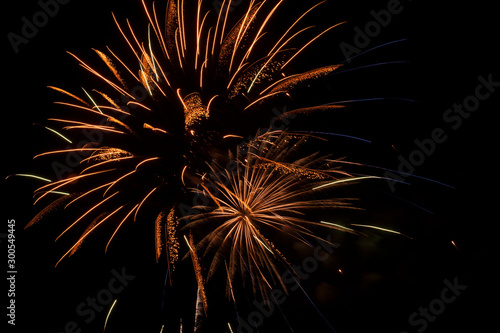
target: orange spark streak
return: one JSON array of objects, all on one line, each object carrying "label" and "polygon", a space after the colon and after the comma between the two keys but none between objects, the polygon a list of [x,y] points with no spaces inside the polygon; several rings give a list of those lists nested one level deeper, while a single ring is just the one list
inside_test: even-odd
[{"label": "orange spark streak", "polygon": [[126,86],[124,79],[121,76],[111,60],[106,54],[96,49],[93,49],[104,62],[118,80],[122,86]]},{"label": "orange spark streak", "polygon": [[207,105],[207,110],[210,111],[210,107],[212,103],[215,99],[216,98],[220,96],[218,95],[216,95],[212,97]]},{"label": "orange spark streak", "polygon": [[102,131],[110,132],[120,134],[126,134],[125,132],[117,130],[111,127],[100,126],[94,125],[77,125],[73,126],[67,126],[62,129],[66,129],[68,130],[73,129],[94,129]]},{"label": "orange spark streak", "polygon": [[195,53],[194,67],[196,72],[198,65],[198,57],[200,53],[200,39],[201,35],[200,28],[200,24],[201,6],[201,2],[202,1],[198,0],[197,7],[196,29],[196,55]]},{"label": "orange spark streak", "polygon": [[456,244],[455,241],[452,240],[451,243],[455,248],[457,251],[461,252],[461,251]]},{"label": "orange spark streak", "polygon": [[[274,50],[286,36],[307,14],[320,5],[326,2],[326,0],[315,5],[308,10],[294,22],[282,36],[275,45],[270,51],[269,54],[273,53]],[[282,45],[284,45],[288,42],[286,42]]]},{"label": "orange spark streak", "polygon": [[[124,32],[121,26],[118,22],[117,18],[115,16],[113,12],[112,15],[116,25],[118,28],[121,34],[129,46],[131,50],[134,54],[139,62],[141,62],[141,60],[135,49],[130,41]],[[128,23],[128,20],[127,21]]]},{"label": "orange spark streak", "polygon": [[[293,39],[305,31],[313,27],[307,27],[299,31],[286,40],[282,45],[278,47],[274,53],[270,52],[270,54],[269,58],[256,75],[249,88],[247,92],[249,93],[254,83],[255,83],[259,76],[265,68],[269,65],[276,55],[278,55],[285,46]],[[261,94],[269,88],[270,87],[268,87],[261,92]],[[277,82],[284,80],[282,79]],[[277,43],[275,47],[278,45]]]},{"label": "orange spark streak", "polygon": [[82,241],[88,237],[95,229],[120,210],[125,206],[121,206],[107,216],[88,231],[83,235],[82,235],[76,243],[62,256],[56,264],[55,267],[57,267],[60,262],[79,245],[80,245]]},{"label": "orange spark streak", "polygon": [[88,157],[84,159],[79,163],[82,164],[93,159],[101,159],[99,160],[105,159],[107,160],[115,158],[116,155],[121,156],[125,155],[128,156],[134,156],[134,155],[126,151],[120,149],[114,148],[109,149],[107,148],[101,148],[99,149],[103,151],[103,153],[96,154],[92,153],[91,156]]},{"label": "orange spark streak", "polygon": [[248,21],[250,13],[251,13],[254,8],[253,7],[255,1],[253,0],[250,3],[249,8],[246,13],[244,19],[238,32],[238,34],[234,45],[230,63],[229,68],[229,73],[231,73],[234,62],[234,59],[236,55],[237,50],[239,49],[239,45],[249,27],[249,22],[251,22],[255,17],[266,1],[266,0],[263,1],[259,7],[255,10],[254,15],[252,15],[252,18]]},{"label": "orange spark streak", "polygon": [[113,82],[106,78],[91,67],[75,55],[70,52],[67,52],[78,61],[80,62],[80,65],[91,73],[100,78],[113,88],[119,92],[130,97],[130,98],[135,99],[132,95],[122,88],[118,86]]},{"label": "orange spark streak", "polygon": [[171,60],[170,56],[168,52],[168,49],[164,40],[163,35],[160,31],[161,31],[158,22],[155,7],[153,2],[153,12],[154,22],[147,7],[144,0],[142,0],[142,3],[149,20],[151,24],[152,25],[158,40],[159,40],[162,48],[164,52],[168,59],[169,60]]},{"label": "orange spark streak", "polygon": [[[204,70],[208,69],[209,56],[208,55],[210,43],[210,39],[212,35],[212,27],[210,27],[207,34],[207,38],[205,48],[205,56],[201,69],[200,77],[200,81],[203,82],[202,78]],[[202,85],[203,84],[200,84],[200,88]],[[215,40],[215,35],[214,38]]]},{"label": "orange spark streak", "polygon": [[[217,21],[215,27],[214,38],[212,44],[212,50],[211,52],[212,56],[214,55],[216,42],[220,24],[221,22],[221,16],[222,12],[227,0],[224,0],[220,8],[218,15]],[[207,50],[208,48],[208,42],[207,44]]]},{"label": "orange spark streak", "polygon": [[[120,192],[115,192],[115,193],[109,196],[108,198],[104,199],[92,207],[85,213],[82,215],[68,227],[54,240],[56,241],[67,232],[75,225],[91,212],[98,207],[103,204],[114,196]],[[105,187],[103,186],[102,186],[98,188]]]},{"label": "orange spark streak", "polygon": [[91,190],[90,190],[79,196],[67,204],[64,208],[65,209],[69,206],[75,202],[88,195],[102,188],[111,184],[112,183],[107,183]]},{"label": "orange spark streak", "polygon": [[136,204],[123,219],[115,230],[111,237],[110,238],[105,248],[105,253],[107,253],[109,245],[114,238],[117,233],[121,227],[127,219],[139,205],[140,204]]},{"label": "orange spark streak", "polygon": [[103,116],[110,116],[102,113],[93,109],[93,108],[82,106],[75,104],[63,102],[54,102],[54,104],[67,106],[75,108],[80,109],[87,111]]},{"label": "orange spark streak", "polygon": [[116,162],[128,159],[137,158],[134,156],[127,156],[125,157],[115,158],[104,161],[90,166],[86,168],[82,171],[81,170],[80,175],[93,168],[101,166],[105,164],[110,163]]},{"label": "orange spark streak", "polygon": [[132,171],[122,176],[113,182],[111,184],[106,190],[103,195],[104,197],[110,189],[119,182],[125,178],[131,175],[137,171],[135,170]]},{"label": "orange spark streak", "polygon": [[185,26],[184,19],[185,21],[184,12],[184,0],[181,0],[181,4],[178,8],[179,25],[179,29],[181,45],[181,49],[184,60],[185,60],[185,50],[187,50],[187,46],[185,32]]},{"label": "orange spark streak", "polygon": [[54,185],[59,184],[53,188],[49,191],[41,195],[34,203],[34,205],[40,200],[51,192],[56,190],[77,180],[86,177],[115,170],[116,169],[112,169],[110,170],[105,170],[92,173],[89,174],[76,176],[65,179],[48,184],[41,187],[35,190],[35,194],[43,189],[47,188]]},{"label": "orange spark streak", "polygon": [[138,102],[133,101],[129,101],[127,104],[127,106],[130,105],[136,105],[143,108],[148,111],[152,111],[153,110],[143,104]]},{"label": "orange spark streak", "polygon": [[150,191],[138,205],[136,212],[135,212],[133,221],[135,222],[137,218],[138,213],[140,209],[144,203],[159,187],[152,188],[154,189]]},{"label": "orange spark streak", "polygon": [[87,102],[73,94],[68,92],[67,91],[57,87],[51,86],[49,86],[47,87],[51,89],[67,95],[77,100],[83,104],[88,105],[86,106],[90,107],[90,103],[89,105]]},{"label": "orange spark streak", "polygon": [[196,278],[198,286],[198,291],[202,301],[205,314],[207,313],[207,300],[205,291],[205,287],[204,280],[202,274],[202,270],[199,258],[195,250],[194,251],[195,246],[192,234],[189,235],[189,240],[186,240],[190,249],[191,258],[192,258]]},{"label": "orange spark streak", "polygon": [[184,186],[186,186],[186,184],[184,180],[184,175],[186,170],[188,166],[187,165],[185,166],[184,167],[181,174],[181,180]]},{"label": "orange spark streak", "polygon": [[[99,94],[109,102],[113,107],[111,109],[124,114],[131,115],[126,112],[120,109],[120,107],[116,104],[114,100],[112,99],[106,94],[95,89],[91,90]],[[98,105],[99,108],[103,108],[103,106],[100,106]],[[110,108],[109,105],[108,108]]]},{"label": "orange spark streak", "polygon": [[77,148],[73,149],[69,149],[52,151],[51,151],[39,154],[33,157],[33,159],[35,159],[39,157],[54,154],[65,153],[79,151],[81,152],[86,151],[94,151],[102,149],[103,148]]},{"label": "orange spark streak", "polygon": [[179,29],[177,28],[175,32],[175,43],[179,64],[181,69],[184,71],[183,60],[183,56],[182,58],[181,51],[182,45],[178,45],[180,44],[180,38],[181,40]]},{"label": "orange spark streak", "polygon": [[112,51],[109,47],[106,47],[108,50],[122,65],[134,78],[136,81],[140,82],[139,78],[135,75],[129,67],[116,55]]},{"label": "orange spark streak", "polygon": [[323,35],[334,28],[337,27],[342,24],[346,23],[346,21],[344,21],[336,24],[328,28],[314,38],[303,46],[300,50],[293,55],[283,66],[282,64],[281,70],[285,67],[296,57],[306,48],[316,40],[320,38]]},{"label": "orange spark streak", "polygon": [[143,127],[151,130],[154,131],[162,132],[163,133],[167,134],[169,133],[165,130],[160,128],[156,128],[149,124],[145,123],[144,123]]},{"label": "orange spark streak", "polygon": [[220,45],[222,45],[224,39],[224,35],[227,23],[227,20],[231,5],[233,0],[229,0],[229,2],[226,8],[226,11],[223,26],[220,41]]},{"label": "orange spark streak", "polygon": [[278,94],[285,93],[285,91],[279,91],[277,92],[271,93],[261,97],[257,99],[256,100],[245,107],[244,110],[246,110],[250,108],[254,105],[265,99],[273,96]]},{"label": "orange spark streak", "polygon": [[285,0],[280,0],[269,13],[264,21],[261,25],[260,28],[255,37],[254,40],[248,49],[247,53],[239,65],[243,64],[250,55],[255,45],[262,35],[261,35],[266,26],[275,12],[283,2]]},{"label": "orange spark streak", "polygon": [[[127,19],[126,18],[127,25],[132,36],[139,50],[141,55],[147,54],[143,46],[138,40],[134,31],[129,20]],[[152,65],[151,60],[148,56],[146,60],[151,68],[155,67]],[[136,54],[138,58],[139,62],[142,62],[142,56],[141,58],[137,52]]]},{"label": "orange spark streak", "polygon": [[[99,108],[102,109],[109,110],[120,113],[125,115],[130,116],[131,114],[122,110],[118,107],[112,106],[107,106],[99,105]],[[106,115],[104,114],[103,114],[104,116]]]},{"label": "orange spark streak", "polygon": [[181,89],[180,88],[176,90],[177,94],[177,95],[184,108],[184,110],[187,110],[188,109],[183,99],[180,94]]},{"label": "orange spark streak", "polygon": [[235,135],[226,135],[222,138],[224,139],[231,138],[237,138],[244,139],[244,138],[243,136]]},{"label": "orange spark streak", "polygon": [[158,160],[161,158],[159,157],[153,157],[155,158],[150,158],[143,161],[136,165],[135,170],[138,170],[139,166],[140,166],[151,161]]},{"label": "orange spark streak", "polygon": [[[207,34],[207,38],[205,42],[206,44],[205,60],[202,63],[200,70],[200,87],[204,86],[203,85],[203,70],[205,66],[205,65],[208,61],[207,55],[208,47],[210,36],[210,32],[211,28],[210,28]],[[198,49],[202,48],[200,46],[201,34],[204,27],[205,23],[207,17],[210,12],[207,12],[202,20],[200,33],[197,39],[197,54],[195,63],[197,68],[198,61],[199,63],[200,50]]]},{"label": "orange spark streak", "polygon": [[[91,128],[100,129],[104,131],[109,130],[114,130],[114,128],[110,126],[98,125],[82,122],[63,119],[50,118],[51,121],[64,122],[70,124],[75,124],[75,126],[66,126],[62,128],[65,129],[70,129],[82,127],[86,127]],[[114,121],[109,119],[116,119],[110,116],[109,116],[107,120],[110,121]]]}]

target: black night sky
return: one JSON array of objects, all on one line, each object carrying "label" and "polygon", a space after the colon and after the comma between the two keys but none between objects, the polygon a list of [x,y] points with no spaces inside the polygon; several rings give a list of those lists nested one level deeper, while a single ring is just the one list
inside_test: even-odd
[{"label": "black night sky", "polygon": [[[335,74],[300,91],[286,107],[363,99],[335,113],[304,121],[314,130],[334,132],[370,140],[371,144],[344,138],[332,138],[325,148],[336,156],[389,169],[409,168],[403,161],[421,158],[410,173],[447,184],[453,188],[415,177],[408,178],[412,185],[397,184],[394,193],[385,181],[353,189],[366,211],[344,213],[339,217],[347,223],[375,224],[403,231],[414,239],[368,230],[369,238],[333,232],[333,240],[341,245],[329,258],[303,280],[302,286],[310,299],[299,289],[291,292],[278,310],[272,313],[255,332],[311,332],[333,332],[326,321],[339,333],[384,332],[488,332],[496,315],[493,293],[497,288],[495,247],[496,197],[496,115],[500,91],[498,32],[498,12],[493,2],[483,0],[443,4],[425,0],[379,1],[328,1],[302,23],[324,28],[341,21],[348,22],[323,36],[289,68],[298,72],[345,61],[347,52],[356,57]],[[11,174],[34,173],[50,177],[52,170],[32,156],[51,149],[61,142],[41,126],[54,112],[54,102],[59,95],[46,86],[54,86],[81,92],[80,86],[91,89],[95,80],[65,52],[69,51],[93,63],[100,62],[91,48],[129,52],[114,24],[111,12],[123,21],[129,17],[137,30],[147,22],[140,1],[96,0],[62,1],[52,17],[15,50],[9,38],[10,33],[21,35],[25,18],[31,21],[46,0],[4,3],[3,140],[1,189],[2,193],[2,263],[7,263],[7,220],[16,220],[16,327],[9,325],[9,332],[101,332],[111,303],[92,308],[88,298],[106,295],[102,290],[115,290],[119,300],[109,319],[106,332],[160,332],[163,315],[161,310],[164,269],[155,265],[152,228],[133,226],[120,236],[119,250],[104,255],[102,245],[108,235],[102,235],[54,270],[54,265],[70,244],[70,240],[54,244],[54,238],[72,218],[57,212],[52,219],[27,230],[22,229],[42,207],[32,205],[36,181],[18,177],[4,178]],[[305,1],[287,0],[271,28],[278,29],[312,5]],[[210,333],[229,333],[228,320],[236,333],[237,321],[232,311],[217,303],[213,321],[222,325]],[[172,312],[194,312],[194,295],[190,289],[172,293],[183,301],[165,306]],[[311,250],[292,242],[280,244],[298,265],[311,255]],[[7,322],[8,285],[4,281],[2,293],[3,322]],[[395,12],[381,25],[373,17],[388,7]],[[422,314],[420,309],[434,306],[438,314]],[[244,319],[257,307],[251,306],[239,315]],[[371,28],[371,36],[360,37],[359,32]],[[215,9],[217,1],[207,0],[208,7]],[[234,12],[241,13],[245,5],[236,5]],[[184,285],[190,285],[193,277],[187,274]],[[450,112],[465,103],[461,112]],[[9,270],[2,264],[2,273]]]}]

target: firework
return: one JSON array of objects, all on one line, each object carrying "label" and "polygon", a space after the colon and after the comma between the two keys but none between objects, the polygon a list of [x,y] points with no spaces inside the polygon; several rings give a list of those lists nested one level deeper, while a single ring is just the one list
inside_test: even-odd
[{"label": "firework", "polygon": [[[311,7],[272,41],[267,29],[284,2],[252,1],[236,21],[230,17],[231,0],[225,0],[218,14],[206,11],[203,1],[169,0],[166,5],[165,22],[161,21],[160,9],[142,2],[149,22],[147,27],[138,32],[127,19],[125,23],[112,16],[134,61],[131,65],[110,48],[94,51],[108,71],[98,71],[79,56],[69,53],[81,67],[99,79],[105,88],[72,93],[57,87],[48,87],[62,94],[65,100],[55,103],[72,111],[70,118],[50,118],[51,127],[45,127],[69,143],[74,142],[59,131],[92,133],[96,139],[82,146],[39,153],[37,159],[75,154],[79,163],[67,177],[54,181],[38,176],[26,175],[48,183],[35,190],[36,204],[56,195],[64,196],[45,207],[27,226],[33,225],[55,209],[64,209],[78,205],[88,205],[84,213],[75,217],[56,239],[77,234],[77,240],[62,256],[55,266],[72,255],[96,232],[109,223],[114,227],[104,250],[109,250],[125,222],[140,220],[145,211],[156,216],[154,223],[157,262],[165,256],[170,280],[182,252],[191,257],[198,287],[199,300],[206,312],[207,304],[205,285],[217,270],[226,270],[228,295],[232,295],[236,276],[240,276],[265,298],[274,284],[282,284],[279,265],[292,269],[284,255],[266,234],[270,231],[282,233],[291,238],[306,242],[304,237],[317,238],[314,229],[325,228],[358,234],[357,230],[334,223],[309,219],[306,212],[324,209],[353,208],[351,200],[339,197],[322,197],[325,192],[332,193],[341,185],[379,177],[364,175],[353,175],[343,170],[339,162],[314,155],[292,159],[302,141],[311,136],[302,132],[264,131],[260,128],[275,116],[271,106],[289,97],[295,88],[330,74],[342,66],[332,65],[297,73],[288,73],[287,68],[307,47],[341,23],[337,23],[299,43],[299,38],[309,33],[314,27],[299,27],[302,20],[322,3]],[[183,217],[190,222],[182,229],[177,205],[184,200],[201,194],[211,202],[203,207],[191,207],[204,212]],[[278,116],[281,120],[295,115],[337,109],[341,105],[319,105],[290,110]],[[233,164],[233,169],[220,167]]]},{"label": "firework", "polygon": [[[175,217],[175,202],[184,195],[186,185],[200,184],[202,176],[211,170],[205,162],[224,163],[231,159],[227,152],[236,150],[235,139],[248,137],[259,128],[261,119],[271,119],[270,103],[289,94],[296,86],[329,74],[340,66],[336,65],[308,71],[304,73],[287,75],[284,70],[307,46],[338,24],[315,35],[303,45],[292,45],[298,37],[311,28],[298,29],[299,22],[319,4],[313,6],[302,15],[273,43],[263,53],[261,45],[269,22],[276,14],[283,1],[274,4],[250,1],[248,8],[234,26],[229,26],[231,1],[226,1],[217,15],[203,10],[202,0],[195,5],[196,20],[193,27],[188,27],[186,16],[188,11],[186,2],[170,0],[167,5],[164,25],[160,23],[157,7],[142,2],[149,21],[146,37],[143,43],[129,21],[123,24],[114,16],[118,29],[138,64],[136,71],[110,49],[105,52],[94,50],[107,67],[111,75],[97,71],[78,56],[71,54],[83,68],[100,79],[109,91],[105,93],[96,89],[89,91],[84,89],[81,97],[60,88],[50,87],[72,100],[55,103],[73,109],[74,119],[50,118],[49,121],[63,125],[62,130],[70,131],[81,130],[96,132],[101,140],[90,142],[83,147],[53,150],[39,154],[34,158],[54,157],[72,153],[81,157],[75,174],[39,187],[35,192],[36,203],[56,194],[70,196],[63,199],[65,208],[78,202],[91,204],[85,213],[75,219],[62,233],[58,239],[82,224],[87,224],[87,228],[61,259],[70,256],[104,223],[115,220],[119,221],[105,250],[127,220],[137,220],[143,209],[152,207],[159,197],[165,197],[170,204],[157,208],[157,258],[166,253],[172,269],[176,260],[179,245]],[[324,110],[325,106],[290,111],[298,113]],[[147,94],[139,98],[130,87],[139,87]],[[41,213],[28,226],[33,225],[46,214]],[[62,201],[57,201],[44,211],[50,211]]]},{"label": "firework", "polygon": [[208,279],[226,262],[228,273],[228,295],[232,294],[232,281],[236,275],[247,276],[252,284],[255,293],[258,289],[264,298],[277,281],[285,291],[286,288],[281,279],[282,272],[277,266],[277,261],[281,261],[287,268],[293,270],[282,253],[265,235],[265,231],[276,231],[291,238],[308,244],[303,236],[311,238],[319,238],[310,230],[315,227],[323,227],[354,233],[358,233],[354,230],[336,225],[317,222],[307,218],[309,212],[324,209],[331,210],[343,208],[353,208],[351,199],[331,197],[321,198],[319,187],[330,185],[330,191],[334,186],[330,183],[345,181],[359,181],[363,178],[352,176],[341,170],[332,162],[312,156],[290,161],[292,152],[302,139],[294,140],[292,135],[283,133],[276,138],[267,133],[250,142],[234,159],[235,165],[231,169],[212,166],[212,173],[201,182],[202,194],[197,188],[192,191],[210,199],[212,205],[197,207],[202,213],[184,217],[191,222],[185,227],[194,232],[209,229],[197,244],[197,250],[209,258]]}]

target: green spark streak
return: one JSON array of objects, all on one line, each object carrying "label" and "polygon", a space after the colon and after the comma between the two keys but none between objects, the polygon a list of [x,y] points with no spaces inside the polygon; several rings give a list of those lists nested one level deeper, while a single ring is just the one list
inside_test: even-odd
[{"label": "green spark streak", "polygon": [[50,191],[49,193],[62,195],[67,196],[71,195],[70,194],[70,193],[58,191]]},{"label": "green spark streak", "polygon": [[229,322],[228,321],[228,326],[231,333],[233,333],[232,327],[231,326]]},{"label": "green spark streak", "polygon": [[146,88],[147,88],[150,95],[152,96],[153,94],[149,84],[145,73],[142,66],[142,63],[140,67],[141,69],[141,73],[144,80],[145,85],[146,83]]},{"label": "green spark streak", "polygon": [[[52,182],[52,180],[35,175],[29,174],[15,174],[11,176],[27,177],[32,178],[33,178],[47,182]],[[10,177],[9,175],[7,178]]]},{"label": "green spark streak", "polygon": [[355,181],[363,180],[368,179],[381,179],[380,177],[372,176],[365,176],[363,177],[356,177],[343,179],[332,182],[313,188],[313,190],[317,190],[323,188],[335,185],[342,183],[350,182]]},{"label": "green spark streak", "polygon": [[94,100],[88,92],[82,87],[82,89],[85,93],[87,96],[91,101],[98,111],[102,114],[104,114],[100,109]]},{"label": "green spark streak", "polygon": [[73,142],[69,139],[57,131],[51,128],[44,126],[44,128],[54,133],[62,138],[66,141],[72,144]]},{"label": "green spark streak", "polygon": [[378,230],[382,231],[396,234],[407,237],[408,238],[412,239],[412,237],[410,237],[401,233],[397,231],[392,230],[379,227],[370,225],[355,224],[351,224],[351,225],[359,227],[369,228]]},{"label": "green spark streak", "polygon": [[150,54],[150,58],[153,66],[153,70],[156,76],[156,80],[157,82],[159,81],[159,77],[157,73],[155,60],[154,55],[152,49],[151,37],[150,28],[151,27],[149,23],[148,26],[148,41]]},{"label": "green spark streak", "polygon": [[117,302],[117,299],[115,299],[106,317],[104,327],[103,332],[105,331],[107,326],[108,320],[112,311],[115,306]]},{"label": "green spark streak", "polygon": [[258,78],[263,70],[264,70],[265,66],[263,66],[256,75],[252,82],[247,91],[247,93],[251,93],[250,92]]},{"label": "green spark streak", "polygon": [[344,230],[352,232],[355,232],[355,230],[338,224],[330,223],[332,222],[321,221],[321,223],[327,225],[331,226]]},{"label": "green spark streak", "polygon": [[189,242],[186,236],[184,234],[184,238],[191,252],[195,252],[194,251]]},{"label": "green spark streak", "polygon": [[272,254],[274,254],[270,248],[261,240],[256,236],[253,237],[267,250]]}]

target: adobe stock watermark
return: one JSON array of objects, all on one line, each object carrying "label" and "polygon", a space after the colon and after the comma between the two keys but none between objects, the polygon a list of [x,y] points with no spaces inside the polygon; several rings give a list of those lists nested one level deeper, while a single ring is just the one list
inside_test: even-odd
[{"label": "adobe stock watermark", "polygon": [[71,0],[39,0],[37,3],[40,9],[33,14],[30,18],[24,15],[21,19],[22,24],[20,29],[17,33],[12,31],[7,34],[7,37],[16,55],[20,52],[20,47],[29,43],[29,41],[36,37],[41,29],[45,27],[49,23],[50,19],[55,17],[60,12],[60,6],[68,4]]},{"label": "adobe stock watermark", "polygon": [[[219,0],[214,0],[212,4],[216,11],[216,13],[218,13],[222,11],[223,7],[225,1]],[[229,11],[232,11],[238,6],[244,2],[244,0],[231,0],[229,4]]]},{"label": "adobe stock watermark", "polygon": [[[500,82],[494,81],[493,74],[491,73],[486,76],[481,75],[477,77],[478,83],[473,93],[463,99],[462,103],[456,103],[444,112],[442,117],[445,126],[438,127],[434,128],[426,138],[414,140],[416,148],[406,155],[398,155],[399,164],[397,168],[398,173],[387,171],[383,174],[387,179],[387,183],[393,193],[396,191],[396,187],[398,183],[403,182],[415,172],[417,168],[421,166],[436,152],[438,145],[442,144],[448,140],[450,132],[459,130],[465,121],[470,118],[472,114],[480,108],[481,104],[490,98],[500,86]],[[395,182],[391,180],[398,180],[399,182]]]},{"label": "adobe stock watermark", "polygon": [[84,324],[90,324],[95,319],[97,315],[105,310],[113,301],[135,278],[135,276],[128,273],[125,268],[122,268],[120,272],[114,269],[110,272],[113,276],[109,281],[106,287],[100,290],[93,296],[89,296],[76,307],[75,311],[79,318],[77,321],[68,321],[62,330],[56,333],[81,333]]},{"label": "adobe stock watermark", "polygon": [[451,304],[456,301],[459,296],[469,287],[458,282],[458,277],[455,277],[452,282],[446,278],[443,282],[445,286],[441,291],[439,297],[436,298],[430,301],[426,307],[421,306],[418,310],[412,313],[408,318],[408,322],[413,329],[410,331],[401,331],[401,333],[408,333],[415,332],[422,333],[428,328],[429,324],[435,322],[439,316],[443,314],[446,308]]},{"label": "adobe stock watermark", "polygon": [[361,54],[363,50],[369,46],[373,40],[381,34],[383,30],[389,26],[392,21],[394,16],[402,13],[405,7],[402,5],[400,0],[389,0],[386,6],[386,9],[377,10],[371,10],[370,14],[373,19],[367,22],[363,28],[358,26],[354,27],[355,34],[353,38],[353,43],[341,42],[339,46],[344,56],[346,62],[348,63],[357,55]]},{"label": "adobe stock watermark", "polygon": [[[278,289],[273,289],[270,294],[270,299],[268,302],[264,301],[259,302],[255,299],[252,304],[256,309],[243,318],[239,315],[237,319],[239,323],[237,330],[238,333],[248,333],[259,332],[258,328],[264,324],[266,318],[271,317],[279,306],[287,301],[288,297],[284,290]],[[329,235],[326,241],[318,240],[318,244],[313,251],[313,255],[304,259],[300,265],[292,265],[293,270],[296,272],[301,281],[306,281],[312,274],[318,270],[320,262],[325,262],[340,244],[331,243],[331,236]],[[301,287],[296,277],[288,270],[282,274],[281,278],[289,291],[294,292]]]}]

